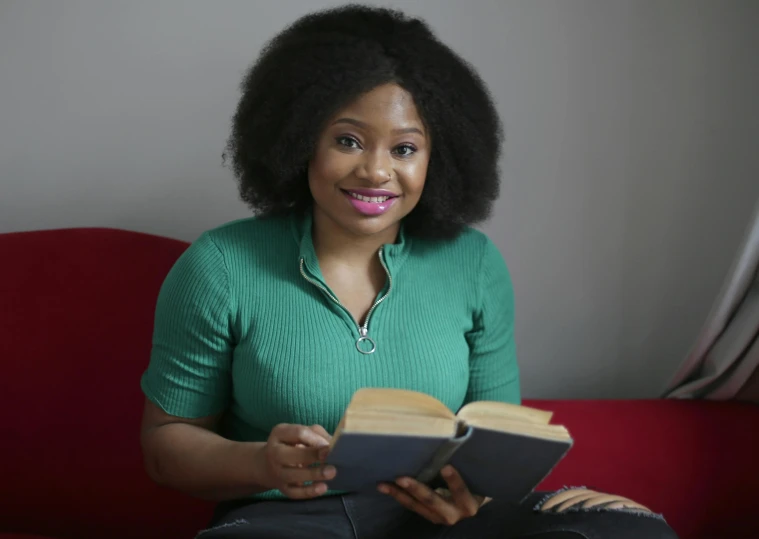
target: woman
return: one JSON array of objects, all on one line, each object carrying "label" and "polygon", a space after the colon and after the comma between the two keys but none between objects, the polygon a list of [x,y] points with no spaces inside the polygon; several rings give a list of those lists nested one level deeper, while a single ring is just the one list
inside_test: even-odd
[{"label": "woman", "polygon": [[205,232],[176,263],[162,287],[156,311],[153,353],[141,385],[146,396],[142,440],[147,469],[155,482],[220,503],[211,526],[201,537],[419,537],[482,538],[675,537],[662,520],[629,499],[574,488],[548,496],[536,494],[520,507],[483,499],[468,491],[457,471],[448,467],[441,472],[449,488],[434,490],[407,477],[378,487],[376,494],[328,492],[327,482],[341,472],[323,464],[331,434],[355,389],[370,386],[407,388],[432,394],[454,410],[473,400],[521,401],[513,337],[513,294],[506,266],[492,241],[467,226],[485,218],[498,192],[497,162],[501,143],[500,121],[486,89],[474,70],[434,37],[425,23],[390,10],[351,6],[306,16],[281,33],[268,45],[245,78],[228,148],[243,198],[258,215]]}]

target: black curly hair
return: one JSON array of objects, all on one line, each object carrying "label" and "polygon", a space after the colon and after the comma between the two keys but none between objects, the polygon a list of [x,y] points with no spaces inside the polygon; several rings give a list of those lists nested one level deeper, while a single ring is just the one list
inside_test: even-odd
[{"label": "black curly hair", "polygon": [[326,121],[342,107],[381,84],[396,83],[411,94],[431,140],[431,152],[425,186],[419,203],[405,219],[407,233],[421,237],[454,238],[464,227],[486,219],[499,191],[498,162],[502,139],[501,123],[487,88],[472,66],[438,40],[424,22],[391,9],[349,5],[304,16],[270,40],[241,83],[242,96],[234,116],[227,151],[239,184],[241,198],[261,217],[305,211],[312,203],[306,172],[318,137]]}]

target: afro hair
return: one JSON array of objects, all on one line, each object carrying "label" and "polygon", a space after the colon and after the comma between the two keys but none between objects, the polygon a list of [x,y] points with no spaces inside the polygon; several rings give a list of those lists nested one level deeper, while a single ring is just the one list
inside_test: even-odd
[{"label": "afro hair", "polygon": [[466,226],[485,220],[499,191],[498,159],[502,141],[502,126],[489,92],[474,68],[437,39],[425,22],[391,9],[349,5],[303,16],[269,41],[241,82],[242,95],[234,115],[225,157],[230,157],[242,199],[261,217],[304,212],[313,203],[307,180],[307,170],[318,136],[331,116],[354,99],[380,85],[394,82],[410,93],[429,134],[432,147],[425,186],[420,201],[404,221],[407,233],[418,237],[453,238]]}]

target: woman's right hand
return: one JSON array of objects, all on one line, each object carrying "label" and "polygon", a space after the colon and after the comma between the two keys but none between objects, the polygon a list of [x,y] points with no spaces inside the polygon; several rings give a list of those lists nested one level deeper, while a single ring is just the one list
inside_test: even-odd
[{"label": "woman's right hand", "polygon": [[263,473],[263,484],[273,489],[277,489],[291,499],[307,499],[322,495],[328,490],[325,481],[334,478],[336,471],[333,466],[324,466],[323,462],[328,454],[331,437],[320,425],[308,426],[292,424],[279,424],[272,430],[266,443],[259,451],[259,464]]}]

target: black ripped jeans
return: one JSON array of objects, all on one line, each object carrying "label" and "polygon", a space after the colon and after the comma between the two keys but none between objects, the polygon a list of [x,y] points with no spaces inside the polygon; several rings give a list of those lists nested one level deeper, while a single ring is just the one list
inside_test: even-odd
[{"label": "black ripped jeans", "polygon": [[676,535],[660,516],[605,509],[578,510],[562,513],[539,512],[535,508],[545,497],[545,493],[534,493],[520,505],[508,504],[494,500],[484,505],[476,516],[461,521],[451,527],[433,524],[402,507],[392,498],[377,494],[352,494],[326,497],[305,501],[286,500],[224,503],[218,507],[210,528],[199,533],[196,539],[300,539],[376,539],[388,537],[394,539],[677,539]]}]

